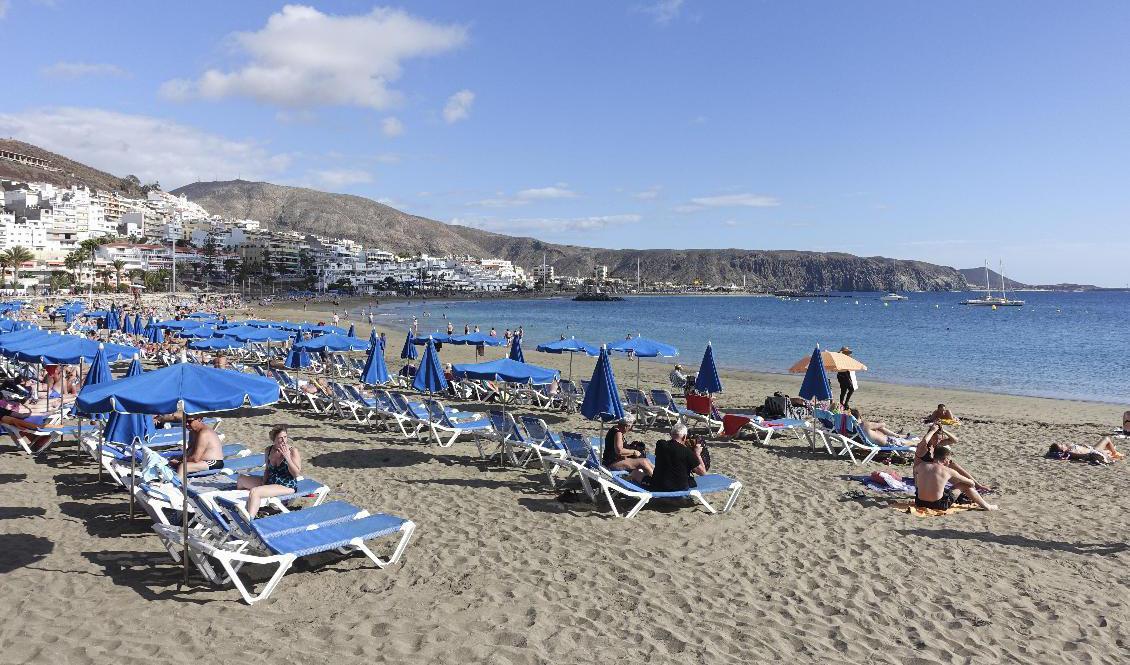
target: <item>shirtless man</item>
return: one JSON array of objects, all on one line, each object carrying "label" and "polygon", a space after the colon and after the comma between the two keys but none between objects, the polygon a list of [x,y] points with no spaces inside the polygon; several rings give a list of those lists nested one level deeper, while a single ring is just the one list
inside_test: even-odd
[{"label": "shirtless man", "polygon": [[[977,490],[981,486],[958,465],[950,459],[951,453],[949,447],[939,446],[933,449],[932,454],[921,459],[916,455],[914,466],[914,475],[916,488],[915,507],[946,510],[952,506],[955,497],[945,488],[948,483],[965,495],[977,505],[986,510],[997,510],[998,506],[986,502]],[[931,438],[929,434],[924,440]]]},{"label": "shirtless man", "polygon": [[[198,415],[189,415],[186,423],[189,433],[186,473],[192,473],[207,470],[216,470],[224,468],[223,449],[220,439],[213,429]],[[175,458],[169,461],[171,467],[179,472],[179,461]]]}]

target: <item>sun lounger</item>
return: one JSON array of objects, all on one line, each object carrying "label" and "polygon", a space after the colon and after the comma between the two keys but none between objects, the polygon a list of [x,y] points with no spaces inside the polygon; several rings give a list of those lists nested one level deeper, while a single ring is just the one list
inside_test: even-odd
[{"label": "sun lounger", "polygon": [[630,388],[624,390],[627,401],[628,407],[641,422],[645,426],[651,426],[655,423],[657,419],[662,418],[666,421],[672,420],[670,414],[666,409],[652,404],[645,393],[641,390]]},{"label": "sun lounger", "polygon": [[542,418],[531,415],[523,415],[519,419],[527,435],[527,445],[531,457],[536,457],[543,468],[547,468],[546,459],[553,457],[557,458],[564,457],[566,453],[563,444],[561,435],[553,431]]},{"label": "sun lounger", "polygon": [[[696,477],[696,486],[684,491],[659,492],[650,490],[630,482],[625,475],[615,473],[602,466],[594,470],[585,469],[581,473],[590,474],[602,489],[613,514],[619,517],[630,518],[634,516],[652,499],[679,499],[692,498],[703,506],[712,514],[718,513],[706,498],[708,494],[730,492],[720,512],[727,512],[734,506],[743,485],[738,481],[720,474],[710,474]],[[613,494],[637,501],[622,515],[616,504]]]},{"label": "sun lounger", "polygon": [[[44,425],[34,429],[25,429],[9,424],[2,424],[5,430],[13,442],[28,454],[33,456],[42,455],[54,445],[60,441],[72,438],[77,440],[80,433],[95,433],[99,431],[98,427],[87,424],[81,427],[77,425],[68,425],[62,426]],[[46,441],[41,444],[35,444],[34,440],[45,437]]]},{"label": "sun lounger", "polygon": [[[292,564],[300,557],[338,550],[358,550],[382,569],[400,560],[415,528],[411,520],[385,514],[372,515],[358,508],[350,515],[314,523],[300,512],[252,520],[248,520],[238,504],[224,499],[216,501],[246,539],[238,546],[216,545],[204,538],[190,536],[190,547],[214,559],[223,567],[228,579],[236,586],[244,600],[250,605],[270,596]],[[252,594],[238,575],[239,568],[247,564],[278,566],[259,594]],[[377,556],[366,543],[372,540],[398,534],[399,538],[391,555],[386,559]]]},{"label": "sun lounger", "polygon": [[[469,433],[477,437],[486,436],[493,432],[493,428],[489,419],[478,413],[470,412],[451,412],[435,399],[426,399],[423,404],[427,413],[426,426],[429,430],[437,445],[441,447],[451,447],[460,435]],[[441,436],[441,432],[452,435],[445,441]]]},{"label": "sun lounger", "polygon": [[825,436],[838,441],[842,446],[839,454],[847,457],[857,464],[867,464],[880,454],[887,454],[895,456],[913,455],[915,449],[914,445],[897,444],[887,445],[877,443],[870,439],[866,431],[851,414],[833,414],[835,426],[833,430],[825,432]]}]

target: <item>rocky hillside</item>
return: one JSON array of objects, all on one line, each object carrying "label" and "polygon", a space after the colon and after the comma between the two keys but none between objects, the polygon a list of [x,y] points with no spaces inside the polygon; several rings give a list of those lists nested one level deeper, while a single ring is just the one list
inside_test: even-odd
[{"label": "rocky hillside", "polygon": [[22,182],[46,182],[62,187],[69,187],[73,185],[84,185],[93,189],[108,191],[121,191],[129,196],[140,196],[140,192],[123,190],[123,181],[118,177],[24,142],[16,140],[0,138],[0,150],[10,151],[50,161],[51,166],[60,170],[52,171],[25,165],[0,158],[0,180],[12,180]]},{"label": "rocky hillside", "polygon": [[263,220],[274,230],[288,230],[348,238],[396,252],[452,253],[505,258],[528,268],[541,263],[543,254],[561,275],[585,275],[596,265],[608,265],[611,276],[635,280],[637,258],[645,279],[689,283],[695,280],[710,284],[742,283],[744,277],[749,288],[821,290],[943,290],[965,288],[965,280],[955,269],[921,262],[812,252],[727,249],[719,250],[610,250],[546,243],[533,238],[508,236],[445,223],[408,214],[366,198],[270,184],[238,181],[199,182],[174,190],[174,194],[184,194],[216,215]]}]

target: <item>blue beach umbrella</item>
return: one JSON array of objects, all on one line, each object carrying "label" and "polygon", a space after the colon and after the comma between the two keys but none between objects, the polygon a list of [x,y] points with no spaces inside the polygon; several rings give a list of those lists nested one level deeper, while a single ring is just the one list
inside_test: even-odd
[{"label": "blue beach umbrella", "polygon": [[337,326],[329,325],[318,325],[316,326],[311,326],[307,329],[313,334],[316,335],[333,334],[345,336],[347,332],[345,329]]},{"label": "blue beach umbrella", "polygon": [[357,337],[355,329],[355,325],[351,323],[347,334],[348,337],[352,337],[356,338]]},{"label": "blue beach umbrella", "polygon": [[425,347],[424,353],[418,370],[413,380],[412,387],[418,391],[429,393],[436,393],[446,390],[448,386],[444,373],[440,365],[438,353],[435,349],[434,344],[429,340]]},{"label": "blue beach umbrella", "polygon": [[221,351],[245,348],[246,343],[233,338],[215,337],[208,337],[190,341],[187,345],[187,347],[194,350],[213,351]]},{"label": "blue beach umbrella", "polygon": [[136,313],[134,317],[133,322],[133,334],[140,335],[144,334],[144,327],[141,318],[140,313]]},{"label": "blue beach umbrella", "polygon": [[292,335],[287,331],[275,328],[263,327],[241,326],[224,330],[219,333],[226,337],[231,337],[243,342],[259,342],[286,341],[291,339]]},{"label": "blue beach umbrella", "polygon": [[[110,414],[104,430],[103,438],[105,442],[129,445],[134,441],[135,437],[143,440],[153,434],[155,427],[151,417],[140,414],[127,414],[114,411]],[[123,378],[131,378],[144,373],[139,357],[135,356],[127,372]]]},{"label": "blue beach umbrella", "polygon": [[558,371],[507,358],[476,364],[459,364],[453,366],[453,373],[456,377],[477,380],[500,381],[533,385],[546,385],[551,383],[559,377]]},{"label": "blue beach umbrella", "polygon": [[378,385],[387,383],[390,379],[384,357],[384,348],[374,339],[375,331],[370,339],[371,348],[365,364],[361,374],[361,383],[368,385]]},{"label": "blue beach umbrella", "polygon": [[307,349],[296,344],[292,344],[284,361],[284,366],[290,369],[305,369],[313,365],[313,361]]},{"label": "blue beach umbrella", "polygon": [[[113,380],[107,360],[104,345],[99,345],[98,350],[94,357],[93,361],[82,383],[82,389],[91,386],[95,386],[109,382]],[[84,415],[90,415],[95,419],[105,419],[106,413],[92,413]]]},{"label": "blue beach umbrella", "polygon": [[316,352],[337,352],[363,350],[368,350],[369,346],[368,340],[361,340],[357,338],[333,333],[329,333],[296,343],[297,346]]},{"label": "blue beach umbrella", "polygon": [[464,335],[458,335],[450,336],[450,343],[457,344],[464,344],[492,346],[501,346],[506,345],[506,340],[498,337],[493,337],[486,333],[478,332],[474,332]]},{"label": "blue beach umbrella", "polygon": [[568,353],[570,357],[569,366],[569,379],[572,380],[572,372],[573,356],[577,353],[584,353],[591,356],[598,356],[600,352],[598,348],[575,338],[574,336],[569,338],[543,344],[536,346],[537,351],[545,353],[557,354]]},{"label": "blue beach umbrella", "polygon": [[121,318],[121,331],[126,334],[132,334],[132,321],[128,314],[123,314]]},{"label": "blue beach umbrella", "polygon": [[610,361],[608,353],[606,348],[602,348],[595,366],[589,386],[586,390],[580,409],[581,414],[587,419],[606,421],[617,420],[624,417],[624,411]]},{"label": "blue beach umbrella", "polygon": [[106,328],[110,331],[116,331],[120,330],[121,326],[119,314],[117,308],[111,308],[108,313],[106,319]]},{"label": "blue beach umbrella", "polygon": [[805,400],[832,400],[832,393],[818,344],[812,354],[798,395]]},{"label": "blue beach umbrella", "polygon": [[[273,380],[255,375],[187,363],[179,363],[132,377],[85,388],[80,391],[75,403],[78,411],[98,413],[114,411],[137,414],[166,414],[178,411],[185,415],[275,404],[279,398],[279,385]],[[187,551],[188,537],[188,501],[182,503],[182,554],[184,580],[187,581],[189,556]],[[187,487],[187,464],[180,465],[182,487]],[[187,428],[182,439],[182,456],[187,457]],[[187,424],[182,415],[182,428]]]},{"label": "blue beach umbrella", "polygon": [[457,344],[462,343],[454,341],[454,337],[443,332],[436,330],[436,331],[413,336],[413,344],[421,346],[425,345],[430,338],[436,344],[450,343]]},{"label": "blue beach umbrella", "polygon": [[723,392],[721,381],[716,366],[712,346],[709,341],[702,359],[698,373],[695,380],[695,387],[698,392],[713,394]]},{"label": "blue beach umbrella", "polygon": [[639,389],[640,358],[649,357],[673,357],[678,355],[678,349],[673,346],[637,335],[636,337],[609,344],[607,348],[611,352],[629,353],[635,356],[637,360],[636,388]]},{"label": "blue beach umbrella", "polygon": [[508,357],[511,360],[523,363],[525,362],[524,356],[521,344],[521,337],[518,335],[514,335]]},{"label": "blue beach umbrella", "polygon": [[409,331],[406,336],[405,342],[400,354],[400,359],[410,360],[414,360],[419,356],[415,348],[411,331]]},{"label": "blue beach umbrella", "polygon": [[179,337],[186,339],[206,339],[215,336],[217,331],[212,326],[203,325],[195,328],[183,329],[178,333]]},{"label": "blue beach umbrella", "polygon": [[164,329],[155,325],[154,325],[147,328],[147,332],[145,337],[148,342],[156,344],[160,344],[164,342]]}]

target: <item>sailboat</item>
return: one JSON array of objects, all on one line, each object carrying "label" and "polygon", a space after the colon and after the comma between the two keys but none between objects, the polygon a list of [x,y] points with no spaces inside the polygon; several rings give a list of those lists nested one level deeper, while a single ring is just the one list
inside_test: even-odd
[{"label": "sailboat", "polygon": [[1003,272],[1003,262],[1000,267],[1001,281],[1001,296],[992,296],[989,272],[986,261],[985,265],[986,289],[986,295],[982,298],[978,298],[968,299],[961,302],[962,305],[999,307],[1006,306],[1023,306],[1025,301],[1017,299],[1009,299],[1007,295],[1005,279]]}]

